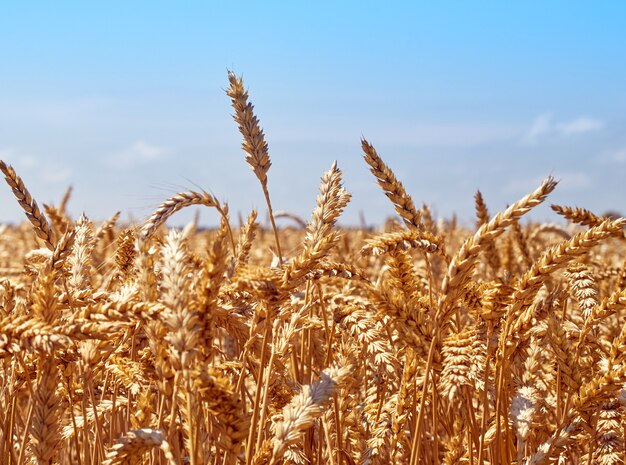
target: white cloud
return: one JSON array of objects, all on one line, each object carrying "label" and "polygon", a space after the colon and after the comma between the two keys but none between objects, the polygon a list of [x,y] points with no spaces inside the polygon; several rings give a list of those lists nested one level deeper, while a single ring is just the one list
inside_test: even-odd
[{"label": "white cloud", "polygon": [[540,140],[557,137],[565,138],[597,131],[603,129],[605,125],[603,121],[586,116],[582,116],[569,121],[557,122],[551,113],[543,113],[536,118],[524,135],[522,141],[528,144],[537,144]]},{"label": "white cloud", "polygon": [[43,181],[48,184],[66,184],[70,179],[72,174],[72,170],[68,168],[58,168],[54,169],[48,169],[42,170],[39,174],[39,178]]},{"label": "white cloud", "polygon": [[73,173],[72,169],[63,166],[59,160],[52,162],[27,154],[22,153],[21,151],[10,148],[0,150],[0,159],[13,166],[19,176],[23,178],[26,183],[40,181],[46,185],[65,184],[69,181]]},{"label": "white cloud", "polygon": [[342,131],[335,139],[340,139],[347,144],[355,144],[355,134],[362,133],[375,144],[383,144],[404,145],[415,148],[464,148],[477,147],[516,139],[522,128],[514,124],[500,123],[444,123],[432,124],[419,122],[412,124],[399,123],[391,126],[377,126],[370,129],[355,128],[351,131]]},{"label": "white cloud", "polygon": [[462,123],[458,124],[443,124],[437,125],[421,124],[407,130],[404,138],[410,137],[410,142],[419,146],[436,147],[460,147],[464,148],[478,146],[506,140],[513,138],[519,129],[513,125],[494,123]]},{"label": "white cloud", "polygon": [[31,155],[22,153],[20,151],[10,148],[6,148],[4,149],[0,149],[0,159],[4,160],[8,164],[13,165],[16,169],[21,170],[25,170],[29,171],[32,170],[38,166],[40,162],[37,158]]},{"label": "white cloud", "polygon": [[626,163],[626,147],[620,149],[613,152],[611,157],[615,162],[622,163]]},{"label": "white cloud", "polygon": [[587,117],[580,117],[569,122],[559,124],[555,127],[559,133],[565,136],[588,133],[602,129],[605,123],[599,120]]},{"label": "white cloud", "polygon": [[111,155],[106,161],[109,165],[120,169],[124,169],[157,161],[166,158],[167,154],[166,150],[160,147],[153,145],[141,140],[140,140],[118,152]]},{"label": "white cloud", "polygon": [[545,113],[538,116],[533,122],[524,137],[524,141],[530,143],[535,143],[540,138],[552,132],[554,127],[553,119],[553,115],[549,113]]}]

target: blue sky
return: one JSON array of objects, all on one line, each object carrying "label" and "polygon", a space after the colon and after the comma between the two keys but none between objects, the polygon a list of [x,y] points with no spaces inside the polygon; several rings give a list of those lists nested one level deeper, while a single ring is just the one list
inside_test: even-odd
[{"label": "blue sky", "polygon": [[[165,197],[196,184],[229,202],[232,211],[246,214],[253,206],[265,211],[260,185],[245,163],[225,89],[228,68],[243,76],[268,139],[272,164],[268,184],[276,208],[309,217],[322,173],[337,159],[353,198],[343,222],[357,223],[360,210],[371,224],[394,212],[361,160],[359,138],[365,136],[402,180],[417,204],[426,203],[442,217],[455,212],[469,222],[473,213],[473,195],[480,187],[493,213],[535,188],[550,173],[561,181],[551,201],[585,207],[600,213],[610,209],[626,212],[626,27],[626,2],[306,2],[69,2],[6,1],[0,2],[0,158],[13,164],[40,203],[57,203],[68,184],[75,186],[69,211],[102,220],[120,209],[126,218],[144,219]],[[22,217],[7,188],[0,190],[0,221],[13,221]],[[214,212],[201,213],[207,225],[217,221]],[[190,216],[180,212],[173,223],[184,223]],[[546,208],[538,213],[543,218],[556,219]]]}]

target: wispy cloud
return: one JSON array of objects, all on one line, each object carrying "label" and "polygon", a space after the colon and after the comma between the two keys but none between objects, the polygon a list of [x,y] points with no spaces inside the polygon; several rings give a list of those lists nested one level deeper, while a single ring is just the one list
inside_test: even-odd
[{"label": "wispy cloud", "polygon": [[0,159],[13,166],[21,177],[27,176],[31,180],[37,180],[47,185],[65,184],[69,181],[73,173],[72,169],[63,165],[59,160],[51,161],[43,160],[30,154],[26,154],[21,151],[10,148],[0,149]]},{"label": "wispy cloud", "polygon": [[111,155],[106,159],[106,163],[111,166],[116,168],[123,169],[151,163],[161,160],[167,157],[167,150],[158,146],[150,144],[142,140],[139,140],[118,152]]},{"label": "wispy cloud", "polygon": [[604,128],[605,124],[603,121],[593,118],[585,116],[581,116],[569,121],[557,121],[552,113],[543,113],[534,120],[526,132],[523,137],[523,142],[529,144],[535,144],[543,140],[556,137],[566,138],[587,133],[598,131]]},{"label": "wispy cloud", "polygon": [[42,170],[39,174],[39,178],[45,183],[54,185],[59,184],[66,184],[71,178],[72,174],[72,170],[69,168],[58,168],[56,169],[50,169]]},{"label": "wispy cloud", "polygon": [[599,120],[587,117],[580,117],[568,122],[558,124],[556,128],[557,132],[565,136],[577,135],[600,130],[604,128],[604,122]]},{"label": "wispy cloud", "polygon": [[[384,144],[403,145],[416,148],[467,148],[483,146],[508,141],[515,140],[523,129],[520,125],[496,122],[448,122],[431,124],[422,122],[407,123],[403,122],[396,122],[391,125],[374,125],[369,129],[355,127],[344,130],[339,124],[325,132],[324,136],[327,141],[355,144],[355,134],[364,133],[367,138],[371,138],[375,143]],[[315,133],[308,130],[308,140],[314,140]],[[285,138],[290,138],[294,135],[285,132]]]},{"label": "wispy cloud", "polygon": [[626,163],[626,147],[623,147],[623,148],[616,150],[610,154],[610,159],[618,163]]},{"label": "wispy cloud", "polygon": [[35,168],[39,163],[37,159],[29,154],[25,154],[19,151],[12,148],[5,148],[0,150],[0,159],[4,160],[6,163],[11,164],[18,168],[29,170]]},{"label": "wispy cloud", "polygon": [[552,132],[554,126],[553,121],[553,115],[549,113],[544,113],[546,114],[539,115],[533,122],[524,137],[524,142],[534,143],[540,138]]}]

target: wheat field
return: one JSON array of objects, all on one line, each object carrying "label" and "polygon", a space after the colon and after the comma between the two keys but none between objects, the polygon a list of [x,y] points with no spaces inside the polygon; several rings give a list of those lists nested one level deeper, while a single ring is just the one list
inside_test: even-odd
[{"label": "wheat field", "polygon": [[[532,223],[522,216],[544,201],[558,185],[552,177],[502,211],[491,216],[480,192],[475,193],[476,227],[461,227],[453,220],[435,220],[426,206],[418,208],[396,175],[367,140],[361,140],[364,160],[397,216],[377,230],[339,228],[336,223],[350,199],[336,162],[322,175],[317,204],[309,220],[272,210],[269,147],[241,78],[229,72],[228,96],[232,101],[234,119],[242,134],[245,159],[259,182],[272,227],[260,228],[255,210],[235,226],[227,205],[206,191],[183,191],[164,201],[142,225],[123,225],[117,215],[97,225],[85,215],[73,219],[69,214],[70,190],[57,205],[39,206],[14,168],[0,161],[7,184],[29,221],[0,227],[0,356],[0,463],[9,465],[184,464],[196,465],[361,464],[623,464],[625,455],[626,360],[624,218],[598,216],[581,208],[553,205],[555,223]],[[216,210],[221,218],[219,229],[202,231],[193,221],[180,231],[164,225],[174,213],[192,205]],[[285,216],[280,229],[275,220]]]}]

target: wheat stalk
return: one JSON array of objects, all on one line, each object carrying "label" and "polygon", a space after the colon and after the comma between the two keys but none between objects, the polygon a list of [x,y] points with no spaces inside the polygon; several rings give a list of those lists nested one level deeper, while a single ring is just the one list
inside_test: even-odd
[{"label": "wheat stalk", "polygon": [[268,147],[264,133],[254,112],[254,107],[248,100],[248,94],[243,85],[243,80],[230,71],[228,75],[230,85],[227,94],[230,98],[235,112],[233,116],[243,137],[242,148],[247,153],[246,160],[260,182],[266,201],[275,238],[279,262],[283,263],[283,257],[271,202],[267,185],[267,173],[271,165]]},{"label": "wheat stalk", "polygon": [[38,207],[37,203],[26,188],[21,178],[16,173],[12,166],[6,164],[4,161],[0,160],[0,170],[4,175],[7,182],[11,188],[20,205],[31,223],[36,234],[39,238],[43,240],[45,244],[50,250],[54,250],[54,245],[52,237],[52,232],[47,220]]}]

